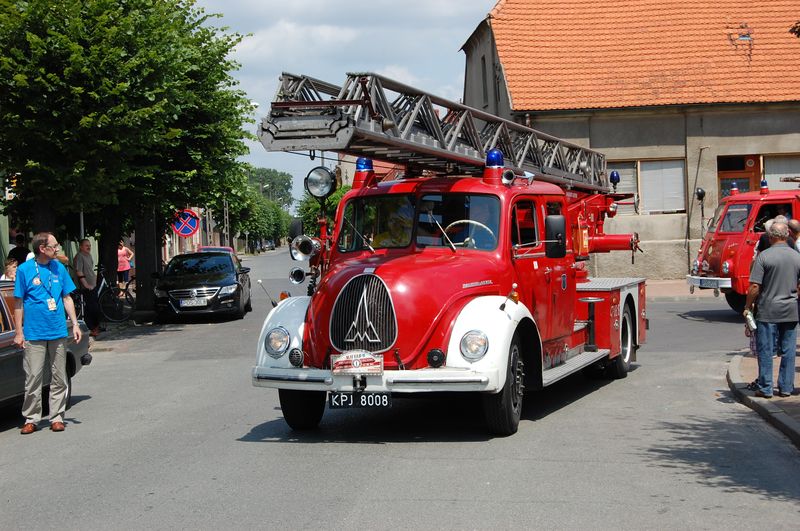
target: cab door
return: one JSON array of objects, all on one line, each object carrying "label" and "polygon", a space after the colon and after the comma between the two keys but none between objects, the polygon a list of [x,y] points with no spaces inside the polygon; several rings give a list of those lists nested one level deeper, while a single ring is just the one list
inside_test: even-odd
[{"label": "cab door", "polygon": [[24,351],[13,344],[14,334],[12,315],[13,307],[10,309],[5,303],[8,299],[0,302],[0,401],[24,394],[24,386],[25,378],[22,360]]},{"label": "cab door", "polygon": [[[548,305],[551,310],[548,316],[549,324],[549,337],[562,343],[566,343],[574,328],[576,289],[573,248],[571,241],[569,226],[564,236],[568,255],[562,258],[549,258],[545,256],[542,260],[547,274],[545,279],[549,286],[549,296]],[[543,226],[546,215],[564,215],[566,210],[563,197],[544,197],[539,200],[539,210],[541,217],[541,226]]]}]

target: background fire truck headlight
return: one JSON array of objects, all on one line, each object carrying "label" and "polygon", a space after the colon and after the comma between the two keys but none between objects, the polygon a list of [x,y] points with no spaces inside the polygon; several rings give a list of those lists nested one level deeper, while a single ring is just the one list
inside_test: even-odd
[{"label": "background fire truck headlight", "polygon": [[336,181],[334,176],[330,170],[322,165],[311,170],[308,174],[305,180],[305,186],[310,195],[318,199],[324,199],[331,195],[336,189]]},{"label": "background fire truck headlight", "polygon": [[488,337],[482,331],[472,330],[466,333],[465,333],[460,342],[460,350],[463,357],[470,362],[474,362],[480,360],[486,353],[488,349]]},{"label": "background fire truck headlight", "polygon": [[730,273],[731,267],[731,263],[727,260],[722,263],[721,268],[721,272],[726,275]]},{"label": "background fire truck headlight", "polygon": [[274,358],[280,358],[286,351],[289,345],[290,339],[288,331],[282,327],[277,327],[270,330],[267,334],[264,342],[267,353]]}]

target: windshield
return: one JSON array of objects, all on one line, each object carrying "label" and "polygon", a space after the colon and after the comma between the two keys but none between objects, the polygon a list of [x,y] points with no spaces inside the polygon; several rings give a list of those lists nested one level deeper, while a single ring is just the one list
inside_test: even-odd
[{"label": "windshield", "polygon": [[729,204],[729,205],[719,225],[718,231],[722,232],[744,232],[751,209],[752,204]]},{"label": "windshield", "polygon": [[367,249],[367,244],[371,245],[373,249],[407,247],[411,242],[413,223],[413,195],[386,195],[355,198],[347,203],[344,210],[344,215],[339,237],[337,243],[339,251],[343,252]]},{"label": "windshield", "polygon": [[230,273],[233,269],[230,256],[219,254],[209,254],[205,255],[198,255],[176,256],[169,263],[165,272],[165,276],[192,275],[222,273]]},{"label": "windshield", "polygon": [[717,207],[713,216],[710,220],[707,229],[707,233],[715,232],[720,220],[726,205],[723,203]]},{"label": "windshield", "polygon": [[[456,247],[464,247],[482,250],[493,250],[498,246],[499,200],[496,196],[459,194],[436,194],[423,196],[421,200],[417,225],[417,245],[421,247],[432,246],[448,246],[452,243]],[[443,237],[446,232],[447,238]]]}]

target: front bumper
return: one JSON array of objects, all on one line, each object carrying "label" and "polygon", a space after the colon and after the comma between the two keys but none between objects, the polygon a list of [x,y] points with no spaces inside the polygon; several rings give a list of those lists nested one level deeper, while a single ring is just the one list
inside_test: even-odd
[{"label": "front bumper", "polygon": [[729,289],[732,287],[731,278],[717,277],[704,277],[692,275],[686,275],[687,283],[691,286],[697,287],[701,289]]},{"label": "front bumper", "polygon": [[180,315],[210,314],[219,313],[237,313],[239,304],[237,294],[230,294],[232,295],[220,296],[216,295],[209,299],[206,305],[202,306],[188,307],[184,307],[180,306],[180,300],[169,297],[166,298],[162,297],[156,299],[156,310],[161,314]]},{"label": "front bumper", "polygon": [[[415,393],[434,392],[497,392],[501,388],[498,370],[479,371],[444,367],[437,369],[399,370],[385,371],[382,375],[366,376],[366,388],[360,389],[369,392]],[[305,368],[301,369],[289,368],[270,368],[257,366],[252,368],[252,382],[254,386],[274,388],[316,391],[356,391],[355,377],[351,374],[334,374],[329,370]]]}]

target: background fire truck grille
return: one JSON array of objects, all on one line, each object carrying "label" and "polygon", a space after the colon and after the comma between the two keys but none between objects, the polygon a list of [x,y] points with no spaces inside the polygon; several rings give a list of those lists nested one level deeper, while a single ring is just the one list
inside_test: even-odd
[{"label": "background fire truck grille", "polygon": [[383,282],[376,275],[360,275],[352,279],[340,293],[334,305],[331,320],[331,340],[333,347],[340,351],[360,349],[376,352],[382,352],[389,349],[394,344],[397,334],[396,319],[390,296]]}]

